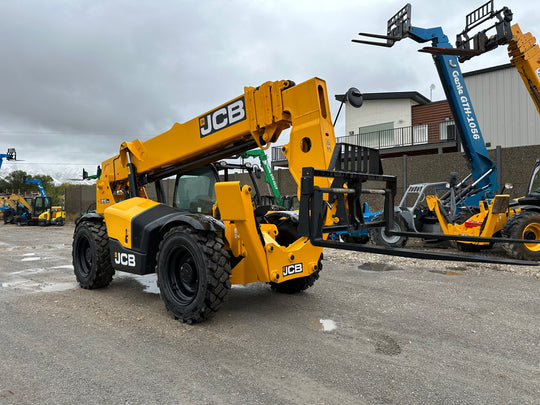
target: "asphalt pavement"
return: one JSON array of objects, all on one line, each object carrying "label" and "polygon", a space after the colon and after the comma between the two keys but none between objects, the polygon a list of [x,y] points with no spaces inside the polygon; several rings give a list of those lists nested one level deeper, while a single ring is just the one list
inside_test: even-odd
[{"label": "asphalt pavement", "polygon": [[465,404],[540,404],[540,270],[536,267],[525,268],[464,262],[434,262],[331,250],[325,251],[322,275],[312,288],[298,295],[280,295],[263,284],[232,287],[227,302],[211,321],[191,326],[176,321],[167,314],[156,287],[154,275],[140,277],[118,272],[110,287],[90,292],[77,287],[71,263],[72,223],[61,227],[21,227],[0,224],[0,404]]}]

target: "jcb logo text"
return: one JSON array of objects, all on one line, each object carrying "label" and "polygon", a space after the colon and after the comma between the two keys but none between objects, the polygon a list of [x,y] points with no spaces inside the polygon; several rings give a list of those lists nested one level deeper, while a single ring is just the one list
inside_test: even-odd
[{"label": "jcb logo text", "polygon": [[136,265],[135,255],[132,254],[122,253],[115,252],[115,258],[114,260],[116,264],[118,264],[130,267],[135,267]]},{"label": "jcb logo text", "polygon": [[200,136],[202,138],[236,123],[246,119],[246,115],[244,97],[243,97],[207,114],[199,118]]},{"label": "jcb logo text", "polygon": [[294,264],[288,265],[283,267],[283,276],[294,275],[292,274],[302,273],[303,271],[303,267],[302,263],[297,263],[299,264]]}]

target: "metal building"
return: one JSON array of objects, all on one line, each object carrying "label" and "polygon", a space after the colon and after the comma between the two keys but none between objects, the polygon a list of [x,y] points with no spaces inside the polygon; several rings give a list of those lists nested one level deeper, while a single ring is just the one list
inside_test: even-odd
[{"label": "metal building", "polygon": [[503,148],[521,146],[536,145],[540,144],[540,117],[530,96],[516,68],[510,64],[503,65],[463,74],[470,95],[484,139],[489,149],[498,146]]}]

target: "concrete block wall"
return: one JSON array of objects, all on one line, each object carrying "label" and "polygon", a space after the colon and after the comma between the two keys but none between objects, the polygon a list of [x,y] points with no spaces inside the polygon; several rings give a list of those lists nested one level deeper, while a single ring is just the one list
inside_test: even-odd
[{"label": "concrete block wall", "polygon": [[[395,199],[396,205],[400,200],[404,191],[404,184],[408,185],[427,182],[441,182],[448,181],[451,172],[457,172],[460,179],[466,176],[469,172],[464,156],[462,152],[444,154],[388,158],[382,160],[384,174],[397,176],[397,183],[398,189]],[[501,149],[501,186],[507,183],[513,183],[514,188],[508,192],[512,198],[524,195],[532,168],[536,159],[540,157],[540,144],[531,146],[516,147]],[[66,189],[66,209],[68,221],[76,218],[95,202],[95,186],[79,186]],[[297,194],[297,185],[288,170],[278,169],[273,171],[281,194],[286,195]],[[364,200],[368,202],[371,210],[382,210],[382,198],[368,195]],[[166,180],[164,185],[168,203],[172,204],[174,189],[174,180]],[[229,180],[240,181],[241,186],[245,184],[251,184],[248,174],[232,174]],[[263,177],[256,182],[262,195],[270,193]],[[154,187],[148,187],[147,191],[150,198],[155,199]],[[496,150],[489,150],[490,158],[496,162]],[[375,186],[368,182],[365,187]],[[406,167],[404,176],[404,165]]]}]

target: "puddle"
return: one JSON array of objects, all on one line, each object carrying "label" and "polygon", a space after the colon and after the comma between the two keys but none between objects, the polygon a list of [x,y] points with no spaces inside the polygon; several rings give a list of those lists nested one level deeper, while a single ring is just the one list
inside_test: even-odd
[{"label": "puddle", "polygon": [[453,276],[463,276],[466,274],[457,272],[450,271],[433,269],[434,270],[429,270],[429,272],[446,275]]},{"label": "puddle", "polygon": [[40,291],[45,292],[59,292],[68,290],[73,289],[78,287],[78,284],[75,282],[58,282],[60,283],[48,284],[45,286],[41,287]]},{"label": "puddle", "polygon": [[400,268],[394,265],[390,264],[374,262],[366,262],[359,265],[358,264],[358,269],[363,271],[372,272],[397,271],[402,270],[402,268]]},{"label": "puddle", "polygon": [[330,319],[316,319],[308,322],[307,326],[311,329],[326,332],[332,331],[338,328],[336,324],[335,321],[334,321]]},{"label": "puddle", "polygon": [[145,292],[154,294],[158,294],[160,293],[159,289],[157,285],[157,277],[155,273],[144,275],[136,275],[128,273],[123,273],[123,276],[130,278],[136,281],[144,287],[143,290]]},{"label": "puddle", "polygon": [[0,287],[5,288],[16,288],[21,286],[26,283],[27,283],[27,280],[15,280],[17,281],[4,282],[0,283]]},{"label": "puddle", "polygon": [[4,288],[17,289],[25,290],[30,291],[37,291],[39,288],[39,284],[35,282],[28,280],[12,280],[14,281],[0,283],[0,287]]},{"label": "puddle", "polygon": [[34,261],[44,260],[47,258],[45,257],[40,257],[33,256],[29,257],[26,257],[20,260],[23,262]]},{"label": "puddle", "polygon": [[69,264],[70,265],[62,265],[50,267],[50,269],[73,269],[73,265]]},{"label": "puddle", "polygon": [[14,281],[0,283],[0,288],[5,288],[22,290],[34,292],[34,293],[41,292],[59,292],[68,290],[76,288],[79,285],[75,282],[69,282],[47,283],[40,283],[29,280],[12,280]]},{"label": "puddle", "polygon": [[390,336],[383,333],[372,333],[369,340],[374,346],[376,354],[378,353],[390,356],[394,356],[398,355],[403,351],[398,341]]},{"label": "puddle", "polygon": [[46,269],[42,268],[28,268],[30,269],[26,269],[9,273],[9,274],[13,275],[28,274],[42,272]]}]

